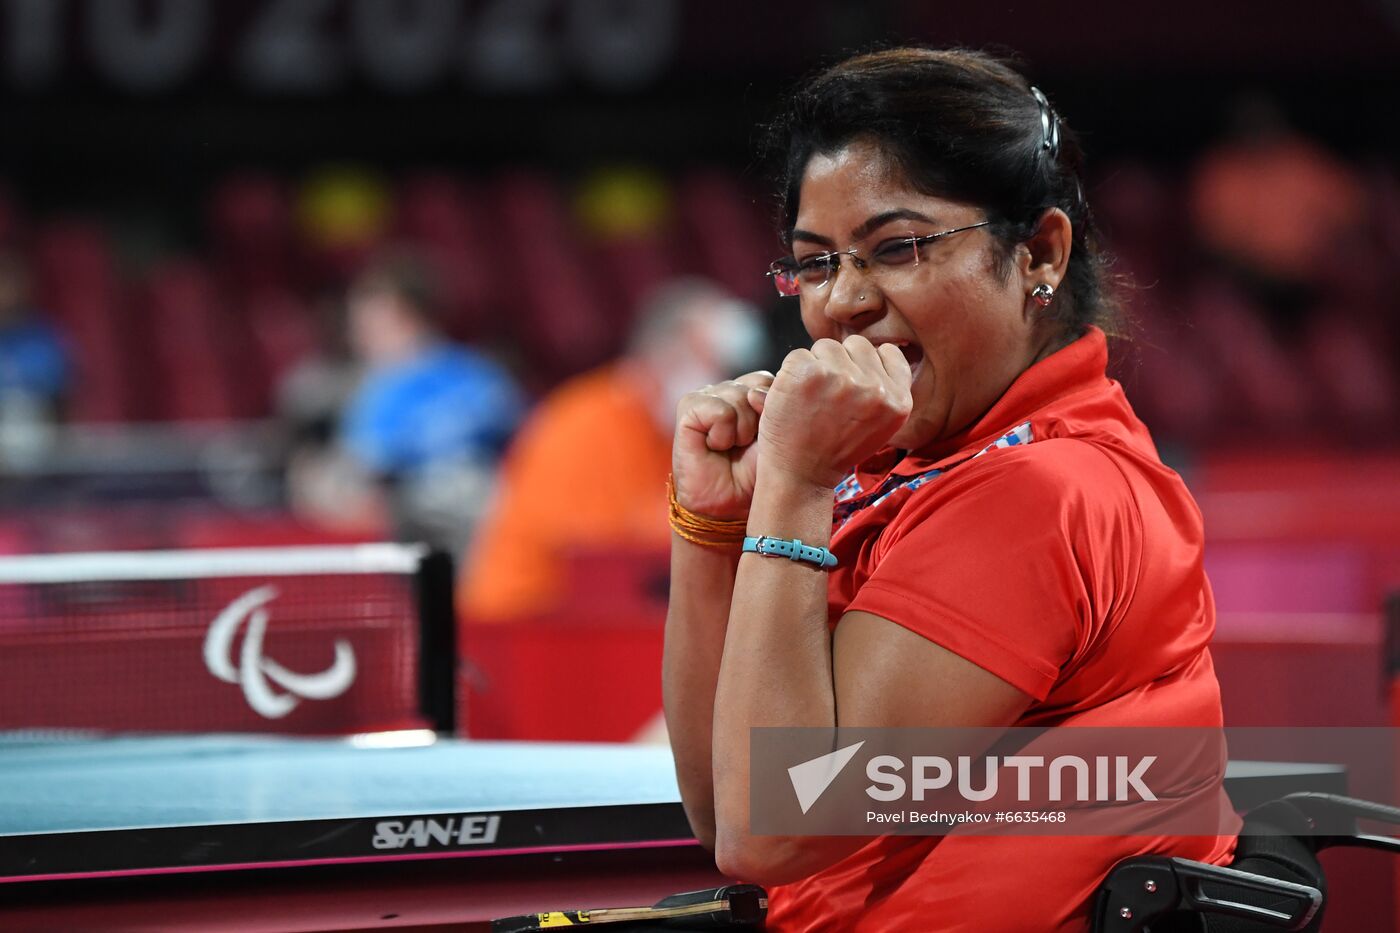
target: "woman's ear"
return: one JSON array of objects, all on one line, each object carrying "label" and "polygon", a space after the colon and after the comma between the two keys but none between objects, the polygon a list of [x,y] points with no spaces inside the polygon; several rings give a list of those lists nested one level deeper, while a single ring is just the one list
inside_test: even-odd
[{"label": "woman's ear", "polygon": [[1022,244],[1025,250],[1022,256],[1021,271],[1027,293],[1037,285],[1045,284],[1057,289],[1065,275],[1072,248],[1072,224],[1066,213],[1059,208],[1051,208],[1042,213],[1036,232]]}]

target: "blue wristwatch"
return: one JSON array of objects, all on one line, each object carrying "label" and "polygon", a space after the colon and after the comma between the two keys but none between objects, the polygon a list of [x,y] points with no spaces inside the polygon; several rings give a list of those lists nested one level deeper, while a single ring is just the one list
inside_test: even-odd
[{"label": "blue wristwatch", "polygon": [[827,548],[806,545],[799,539],[787,539],[765,536],[750,536],[743,539],[742,551],[755,553],[765,556],[788,558],[793,561],[811,563],[824,570],[836,567],[838,562],[834,554]]}]

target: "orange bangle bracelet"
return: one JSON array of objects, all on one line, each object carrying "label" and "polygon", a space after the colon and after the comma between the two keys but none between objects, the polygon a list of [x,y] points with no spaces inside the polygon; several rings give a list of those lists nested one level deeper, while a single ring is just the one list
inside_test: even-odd
[{"label": "orange bangle bracelet", "polygon": [[703,546],[725,548],[736,548],[741,546],[746,532],[747,521],[743,519],[735,520],[714,519],[689,511],[677,501],[673,478],[668,474],[667,485],[669,508],[669,522],[673,531],[684,540]]}]

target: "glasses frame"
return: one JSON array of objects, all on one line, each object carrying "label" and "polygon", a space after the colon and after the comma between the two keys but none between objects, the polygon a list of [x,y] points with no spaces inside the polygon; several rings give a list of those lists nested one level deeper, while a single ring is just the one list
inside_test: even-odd
[{"label": "glasses frame", "polygon": [[[819,291],[827,287],[839,273],[843,257],[848,257],[857,268],[866,269],[871,265],[872,259],[862,259],[856,246],[843,250],[836,250],[815,254],[803,261],[820,260],[834,260],[830,274],[821,284],[810,287],[812,291]],[[925,235],[916,235],[911,232],[909,236],[896,240],[912,245],[914,249],[914,267],[920,264],[919,249],[922,245],[954,234],[990,225],[992,220],[985,220],[980,222]],[[784,291],[779,283],[778,276],[791,273],[796,277],[797,271],[793,267],[798,262],[794,256],[788,255],[772,262],[766,276],[772,278],[776,289],[781,297],[801,297],[802,287],[800,279],[794,291]]]}]

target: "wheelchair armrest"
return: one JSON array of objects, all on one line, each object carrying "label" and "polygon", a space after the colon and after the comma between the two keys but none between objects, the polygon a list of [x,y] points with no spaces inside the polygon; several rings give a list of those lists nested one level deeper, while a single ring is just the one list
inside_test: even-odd
[{"label": "wheelchair armrest", "polygon": [[[1357,824],[1358,819],[1400,826],[1400,808],[1374,802],[1325,793],[1306,792],[1292,794],[1258,807],[1250,813],[1248,820],[1259,820],[1301,838],[1314,852],[1331,847],[1361,847],[1400,853],[1400,839],[1359,832]],[[1250,831],[1247,821],[1243,835]]]},{"label": "wheelchair armrest", "polygon": [[[1229,868],[1174,857],[1146,856],[1121,861],[1109,874],[1095,899],[1092,933],[1134,933],[1175,912],[1186,911],[1235,917],[1257,923],[1262,928],[1297,931],[1305,928],[1322,906],[1322,894],[1317,888]],[[1266,895],[1274,907],[1255,906],[1241,899],[1247,894]],[[1208,895],[1202,886],[1209,884],[1217,893]]]}]

